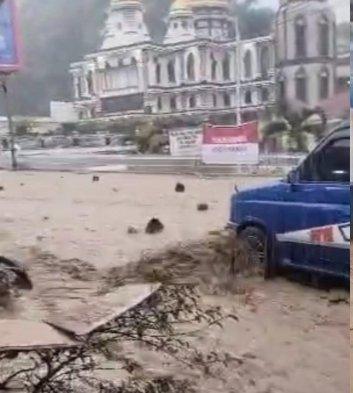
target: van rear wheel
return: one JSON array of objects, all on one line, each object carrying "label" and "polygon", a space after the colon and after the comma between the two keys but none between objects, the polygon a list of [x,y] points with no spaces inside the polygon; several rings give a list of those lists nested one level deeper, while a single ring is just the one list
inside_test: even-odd
[{"label": "van rear wheel", "polygon": [[252,226],[250,226],[241,231],[239,235],[239,238],[244,241],[249,248],[251,255],[251,260],[252,262],[261,266],[266,267],[267,261],[267,240],[265,232],[259,228]]}]

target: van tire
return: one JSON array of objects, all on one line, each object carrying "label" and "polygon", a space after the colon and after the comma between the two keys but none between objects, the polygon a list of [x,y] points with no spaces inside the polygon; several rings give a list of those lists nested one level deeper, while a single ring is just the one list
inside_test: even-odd
[{"label": "van tire", "polygon": [[269,280],[275,278],[278,274],[278,267],[276,261],[273,257],[273,255],[271,255],[267,257],[267,261],[264,268],[264,276],[265,280]]},{"label": "van tire", "polygon": [[238,235],[241,240],[245,242],[251,251],[254,252],[254,262],[260,264],[266,268],[268,258],[267,253],[267,237],[265,232],[259,228],[254,226],[250,226],[243,229]]}]

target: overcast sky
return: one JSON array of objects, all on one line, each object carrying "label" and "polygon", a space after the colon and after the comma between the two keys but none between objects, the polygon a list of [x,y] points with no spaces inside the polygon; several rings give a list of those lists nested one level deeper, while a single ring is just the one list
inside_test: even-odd
[{"label": "overcast sky", "polygon": [[[349,22],[350,18],[350,1],[348,0],[329,0],[329,1],[335,9],[336,11],[339,22],[345,22],[343,21]],[[279,5],[279,0],[259,0],[259,4],[262,5],[272,6],[273,8],[277,9]]]}]

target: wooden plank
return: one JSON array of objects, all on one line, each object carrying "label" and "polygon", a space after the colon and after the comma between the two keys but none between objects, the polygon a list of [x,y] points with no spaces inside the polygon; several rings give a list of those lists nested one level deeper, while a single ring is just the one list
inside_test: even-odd
[{"label": "wooden plank", "polygon": [[119,288],[115,291],[102,296],[90,299],[84,304],[70,309],[66,312],[52,317],[45,321],[50,325],[64,332],[77,336],[83,336],[91,333],[125,313],[140,304],[154,293],[160,288],[160,284],[135,284],[123,286]]},{"label": "wooden plank", "polygon": [[47,324],[42,322],[19,320],[0,320],[0,352],[13,351],[24,351],[26,352],[34,350],[45,349],[68,348],[80,345],[66,336]]}]

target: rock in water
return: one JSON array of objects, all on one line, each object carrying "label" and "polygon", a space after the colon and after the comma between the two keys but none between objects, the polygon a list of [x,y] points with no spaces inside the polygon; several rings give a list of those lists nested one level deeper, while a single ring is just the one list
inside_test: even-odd
[{"label": "rock in water", "polygon": [[205,203],[200,203],[199,205],[198,203],[197,210],[200,211],[208,211],[209,209],[209,205]]},{"label": "rock in water", "polygon": [[145,232],[148,234],[156,234],[161,232],[164,230],[164,226],[160,221],[159,219],[154,218],[150,220],[146,227],[146,228]]},{"label": "rock in water", "polygon": [[138,234],[138,230],[137,228],[133,226],[129,226],[127,231],[129,235],[130,234]]},{"label": "rock in water", "polygon": [[181,183],[177,183],[175,189],[176,192],[179,193],[184,193],[185,191],[185,185]]}]

